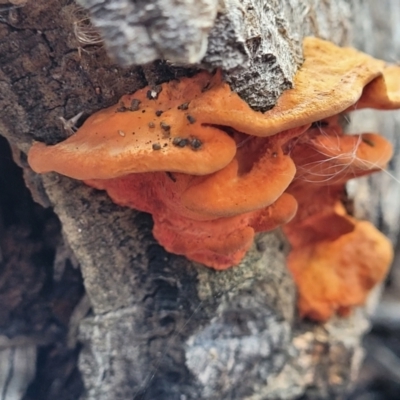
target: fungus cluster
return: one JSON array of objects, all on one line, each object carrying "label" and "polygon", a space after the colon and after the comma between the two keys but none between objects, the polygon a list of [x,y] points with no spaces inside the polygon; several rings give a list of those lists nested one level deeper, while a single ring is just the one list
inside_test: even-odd
[{"label": "fungus cluster", "polygon": [[287,190],[298,201],[298,213],[283,229],[292,247],[287,262],[299,290],[299,308],[301,315],[317,320],[326,320],[335,312],[346,316],[354,305],[363,304],[370,289],[384,278],[392,259],[392,248],[390,242],[368,221],[359,221],[348,215],[342,202],[345,184],[348,180],[383,169],[392,154],[392,148],[386,140],[377,134],[344,135],[339,115],[315,123],[301,138],[290,153],[297,167],[296,177]]},{"label": "fungus cluster", "polygon": [[366,107],[385,109],[400,107],[400,67],[386,67],[384,62],[350,48],[341,48],[320,39],[306,38],[304,42],[305,62],[296,75],[293,89],[284,92],[273,109],[263,113],[254,111],[223,82],[221,73],[210,74],[206,72],[154,87],[146,87],[131,95],[124,95],[118,104],[93,114],[76,133],[61,143],[51,146],[35,142],[28,155],[30,166],[38,173],[53,171],[84,181],[90,186],[107,191],[115,203],[151,213],[154,220],[154,236],[165,249],[217,269],[225,269],[240,262],[252,244],[255,233],[274,229],[282,225],[292,248],[287,262],[299,289],[299,306],[301,315],[324,321],[337,311],[343,316],[355,305],[362,304],[370,288],[383,278],[392,258],[392,250],[388,240],[368,222],[359,221],[348,215],[341,202],[346,180],[384,169],[392,154],[391,144],[377,134],[345,135],[341,122],[343,113]]}]

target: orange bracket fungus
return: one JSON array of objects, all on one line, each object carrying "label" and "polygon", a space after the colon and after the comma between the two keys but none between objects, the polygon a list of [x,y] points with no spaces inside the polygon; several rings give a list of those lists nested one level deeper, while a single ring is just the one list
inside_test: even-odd
[{"label": "orange bracket fungus", "polygon": [[348,214],[341,202],[347,180],[384,169],[392,154],[391,145],[381,136],[371,133],[347,136],[342,128],[343,113],[362,108],[391,109],[400,107],[400,67],[393,67],[351,48],[340,48],[326,41],[308,37],[304,41],[304,63],[294,78],[294,88],[283,93],[274,108],[264,113],[254,111],[223,81],[221,73],[201,72],[192,77],[142,89],[131,95],[124,95],[118,104],[91,115],[77,132],[61,143],[50,146],[35,142],[27,156],[32,169],[39,173],[54,171],[85,182],[92,187],[106,191],[115,203],[151,213],[154,221],[153,235],[165,249],[217,269],[225,269],[240,262],[251,245],[256,232],[268,231],[282,226],[292,247],[287,262],[299,290],[299,314],[318,320],[325,320],[335,313],[346,316],[353,306],[363,304],[370,289],[384,277],[392,258],[390,242],[368,222],[357,220]]}]

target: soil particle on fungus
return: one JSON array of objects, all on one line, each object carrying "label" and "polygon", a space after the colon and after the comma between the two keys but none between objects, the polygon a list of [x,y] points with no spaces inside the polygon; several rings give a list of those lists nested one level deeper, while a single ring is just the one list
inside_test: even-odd
[{"label": "soil particle on fungus", "polygon": [[161,146],[160,143],[154,143],[152,146],[153,150],[161,150]]},{"label": "soil particle on fungus", "polygon": [[166,124],[165,122],[161,122],[160,124],[160,128],[161,127],[163,131],[168,132],[169,132],[171,128],[170,125]]},{"label": "soil particle on fungus", "polygon": [[155,128],[155,126],[154,122],[149,122],[148,124],[149,128]]},{"label": "soil particle on fungus", "polygon": [[128,111],[128,109],[123,102],[121,102],[119,107],[118,107],[116,111],[119,112],[124,112]]},{"label": "soil particle on fungus", "polygon": [[190,124],[194,124],[196,121],[196,120],[193,116],[189,115],[187,115],[187,120],[188,120]]},{"label": "soil particle on fungus", "polygon": [[184,147],[187,145],[188,145],[189,141],[188,139],[177,137],[175,137],[172,142],[174,146],[183,148]]},{"label": "soil particle on fungus", "polygon": [[163,88],[159,85],[152,87],[151,89],[147,91],[146,96],[149,100],[154,100],[158,98],[159,93],[161,93],[162,89]]},{"label": "soil particle on fungus", "polygon": [[178,106],[177,108],[180,110],[188,110],[189,104],[189,102],[185,102],[187,103],[184,103]]},{"label": "soil particle on fungus", "polygon": [[135,111],[139,110],[139,108],[141,101],[138,99],[132,99],[131,104],[129,110],[131,111]]},{"label": "soil particle on fungus", "polygon": [[195,150],[199,149],[202,145],[202,142],[197,138],[192,138],[190,142],[190,144],[191,148]]},{"label": "soil particle on fungus", "polygon": [[157,110],[155,113],[157,117],[161,116],[163,112],[162,110]]}]

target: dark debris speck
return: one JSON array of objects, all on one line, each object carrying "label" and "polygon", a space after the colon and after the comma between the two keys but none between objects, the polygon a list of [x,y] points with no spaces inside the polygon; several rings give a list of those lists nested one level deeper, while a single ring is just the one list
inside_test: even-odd
[{"label": "dark debris speck", "polygon": [[188,120],[190,124],[194,124],[196,121],[196,119],[191,115],[187,115],[187,120]]},{"label": "dark debris speck", "polygon": [[175,137],[172,142],[174,146],[183,148],[189,144],[189,140],[185,138]]},{"label": "dark debris speck", "polygon": [[191,148],[195,150],[199,149],[202,145],[202,143],[200,139],[196,138],[192,138],[190,142],[190,144]]},{"label": "dark debris speck", "polygon": [[182,104],[177,107],[179,110],[188,110],[189,104],[189,102],[186,102]]},{"label": "dark debris speck", "polygon": [[135,111],[139,110],[139,108],[141,101],[138,99],[132,99],[131,104],[129,110],[131,111]]},{"label": "dark debris speck", "polygon": [[149,100],[154,100],[158,98],[159,92],[160,94],[162,90],[162,86],[160,85],[156,85],[147,91],[146,96]]},{"label": "dark debris speck", "polygon": [[119,105],[119,106],[116,111],[117,112],[124,112],[128,111],[128,109],[122,101]]},{"label": "dark debris speck", "polygon": [[169,132],[171,128],[170,125],[166,124],[165,122],[161,122],[160,125],[160,126],[164,131]]}]

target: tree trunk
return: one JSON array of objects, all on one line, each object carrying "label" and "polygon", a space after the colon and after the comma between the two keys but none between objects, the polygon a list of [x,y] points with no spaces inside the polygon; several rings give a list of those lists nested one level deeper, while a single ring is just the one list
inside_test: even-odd
[{"label": "tree trunk", "polygon": [[[24,169],[25,179],[35,198],[44,205],[51,205],[61,222],[64,246],[73,251],[63,259],[76,259],[80,266],[92,312],[81,321],[78,339],[82,344],[78,365],[86,388],[81,398],[88,400],[278,399],[313,398],[341,398],[354,378],[362,358],[360,340],[368,325],[364,310],[358,310],[348,319],[335,318],[323,326],[299,320],[297,316],[295,287],[284,263],[288,247],[281,232],[259,234],[242,264],[226,271],[217,272],[165,251],[151,236],[152,221],[149,215],[115,205],[105,193],[90,188],[79,182],[56,174],[36,175],[28,168],[25,155],[33,139],[54,143],[66,138],[60,117],[68,119],[83,111],[83,119],[98,110],[116,103],[122,94],[133,92],[147,84],[158,84],[190,73],[195,69],[221,67],[230,86],[257,111],[272,108],[281,93],[292,86],[293,77],[302,60],[301,42],[305,35],[315,35],[345,46],[352,42],[352,27],[358,27],[353,33],[359,35],[361,21],[374,23],[367,5],[346,1],[304,0],[240,1],[226,0],[178,1],[78,0],[88,10],[104,41],[89,30],[86,11],[70,0],[29,0],[23,7],[10,3],[0,7],[0,132],[13,146],[15,159]],[[382,210],[381,199],[357,197],[358,213],[369,214],[377,223],[378,210]],[[0,329],[0,333],[12,339],[22,334],[17,328],[11,333]],[[398,228],[392,225],[386,231],[397,238]],[[365,34],[356,38],[358,46],[367,43]],[[76,314],[87,308],[87,302],[81,302]],[[34,331],[24,331],[24,337],[32,339]],[[61,340],[48,334],[47,343]],[[16,341],[2,347],[19,347]],[[74,342],[74,331],[70,331],[70,344]]]}]

